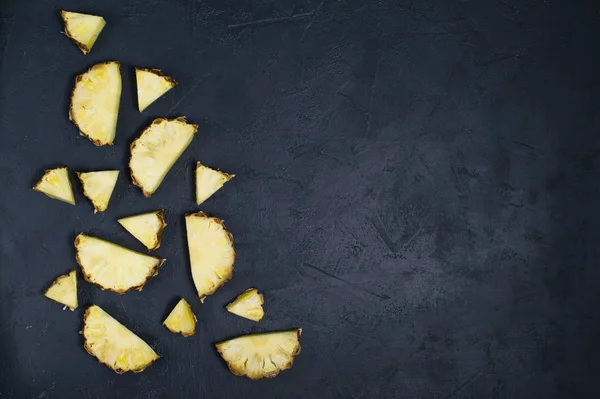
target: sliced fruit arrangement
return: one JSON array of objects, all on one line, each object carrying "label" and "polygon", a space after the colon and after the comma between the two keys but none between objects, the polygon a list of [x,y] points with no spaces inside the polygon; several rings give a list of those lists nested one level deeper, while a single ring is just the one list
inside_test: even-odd
[{"label": "sliced fruit arrangement", "polygon": [[232,179],[235,175],[222,172],[218,170],[212,169],[197,162],[196,171],[196,201],[199,206],[202,203],[206,200],[222,187],[225,183]]},{"label": "sliced fruit arrangement", "polygon": [[232,302],[226,307],[229,312],[244,318],[258,322],[263,318],[264,314],[263,306],[264,302],[263,295],[259,293],[256,288],[249,288],[241,294]]},{"label": "sliced fruit arrangement", "polygon": [[253,380],[274,377],[284,370],[292,368],[294,357],[300,353],[301,348],[299,338],[303,329],[296,330],[246,335],[216,344],[217,350],[226,363],[233,374],[240,376],[246,376]]},{"label": "sliced fruit arrangement", "polygon": [[85,54],[89,53],[106,23],[103,17],[99,16],[66,11],[61,11],[61,16],[65,25],[65,32],[66,36],[73,40],[80,50]]},{"label": "sliced fruit arrangement", "polygon": [[76,124],[82,135],[88,137],[96,146],[112,145],[114,140],[118,117],[122,84],[120,72],[120,64],[114,60],[94,65],[84,74],[77,76],[71,99],[70,119]]},{"label": "sliced fruit arrangement", "polygon": [[36,191],[42,192],[49,197],[55,199],[66,202],[75,206],[75,201],[69,176],[67,167],[58,167],[53,169],[47,170],[38,183],[32,188]]},{"label": "sliced fruit arrangement", "polygon": [[77,173],[78,176],[83,188],[83,193],[92,203],[95,209],[95,212],[104,212],[107,208],[119,175],[119,170],[108,170],[106,171],[101,171]]},{"label": "sliced fruit arrangement", "polygon": [[164,210],[159,210],[142,214],[119,219],[118,222],[131,234],[143,244],[151,251],[157,249],[160,245],[163,231],[167,224],[165,223],[164,214]]},{"label": "sliced fruit arrangement", "polygon": [[159,267],[163,264],[165,260],[145,255],[104,240],[83,234],[79,234],[75,239],[76,257],[86,280],[97,285],[103,289],[107,289],[120,294],[136,289],[141,291],[148,279],[156,275]]},{"label": "sliced fruit arrangement", "polygon": [[138,372],[142,371],[160,357],[147,343],[96,305],[92,305],[86,311],[84,318],[84,327],[82,332],[84,339],[84,347],[88,353],[113,370],[117,373],[121,374],[129,371]]},{"label": "sliced fruit arrangement", "polygon": [[75,310],[78,306],[76,273],[74,269],[68,274],[58,277],[46,291],[44,295],[48,298],[54,301],[69,307],[71,311]]},{"label": "sliced fruit arrangement", "polygon": [[191,142],[197,130],[198,126],[187,122],[183,117],[169,120],[162,118],[155,119],[131,145],[131,155],[129,165],[133,183],[141,188],[146,197],[151,196],[159,186],[167,173],[176,161]]},{"label": "sliced fruit arrangement", "polygon": [[186,337],[191,336],[195,334],[196,324],[197,320],[190,306],[185,299],[181,299],[177,304],[162,324],[174,333],[179,333]]},{"label": "sliced fruit arrangement", "polygon": [[232,235],[226,229],[222,220],[210,216],[202,212],[185,215],[189,254],[193,280],[200,299],[203,303],[205,297],[212,294],[232,277],[235,254]]},{"label": "sliced fruit arrangement", "polygon": [[144,111],[147,107],[171,89],[177,85],[177,82],[169,76],[164,75],[160,69],[136,68],[137,97],[138,99],[138,108],[140,112]]}]

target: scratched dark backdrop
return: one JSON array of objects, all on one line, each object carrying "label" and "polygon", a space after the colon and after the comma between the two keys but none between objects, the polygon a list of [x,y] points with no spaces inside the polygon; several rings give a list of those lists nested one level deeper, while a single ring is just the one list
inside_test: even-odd
[{"label": "scratched dark backdrop", "polygon": [[[597,2],[548,0],[264,1],[54,1],[3,0],[1,10],[0,73],[0,220],[0,397],[49,399],[200,398],[597,398],[600,394],[599,244],[600,89],[598,43],[600,7]],[[72,240],[82,230],[142,251],[142,246],[115,223],[118,217],[165,207],[169,226],[158,254],[169,260],[143,291],[119,296],[80,282],[80,308],[72,313],[44,298],[42,292],[55,277],[76,267]],[[195,298],[188,262],[182,215],[195,210],[192,165],[198,160],[238,176],[200,209],[224,219],[235,237],[238,256],[233,280],[202,304]],[[79,135],[66,114],[74,77],[98,61],[121,60],[124,85],[115,147],[97,148]],[[154,117],[183,115],[200,125],[200,133],[152,198],[146,200],[130,181],[125,167],[129,144]],[[303,327],[302,352],[293,367],[275,379],[255,382],[231,375],[213,348],[216,341],[245,333]],[[153,345],[163,358],[142,374],[117,375],[84,352],[79,332],[83,311],[91,302],[101,306]],[[64,164],[77,171],[119,167],[123,172],[107,213],[94,214],[75,183],[77,207],[48,199],[30,189],[45,168]],[[61,8],[104,15],[108,23],[90,55],[84,56],[63,34],[58,12]],[[161,68],[181,84],[140,115],[135,106],[132,65]],[[222,306],[251,285],[264,291],[267,315],[259,325],[226,313]],[[186,339],[169,333],[160,323],[180,295],[189,300],[200,321],[196,337]]]}]

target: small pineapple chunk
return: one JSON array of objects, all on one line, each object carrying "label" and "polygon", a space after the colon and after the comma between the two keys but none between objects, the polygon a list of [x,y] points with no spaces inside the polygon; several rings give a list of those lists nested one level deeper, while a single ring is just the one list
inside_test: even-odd
[{"label": "small pineapple chunk", "polygon": [[197,162],[196,173],[196,201],[199,206],[202,203],[206,200],[222,187],[225,183],[232,179],[235,175],[222,172],[221,171],[212,169],[203,165],[199,162]]},{"label": "small pineapple chunk", "polygon": [[84,54],[88,54],[91,50],[94,44],[106,23],[103,17],[92,15],[66,11],[61,11],[61,16],[65,25],[65,33],[67,37],[71,38]]},{"label": "small pineapple chunk", "polygon": [[288,331],[257,334],[243,336],[216,344],[217,350],[226,363],[233,374],[240,376],[246,376],[253,380],[274,377],[284,370],[292,368],[294,357],[299,354],[301,348],[299,339],[302,329]]},{"label": "small pineapple chunk", "polygon": [[145,255],[104,240],[82,234],[80,234],[75,238],[76,257],[86,280],[97,285],[103,289],[107,289],[120,294],[136,289],[141,291],[148,279],[156,275],[159,267],[163,264],[165,260]]},{"label": "small pineapple chunk", "polygon": [[264,311],[262,306],[264,303],[264,299],[262,294],[260,294],[256,288],[250,288],[245,291],[226,307],[229,312],[244,318],[258,322],[264,317]]},{"label": "small pineapple chunk", "polygon": [[82,185],[84,194],[92,203],[94,207],[94,212],[104,212],[107,208],[119,175],[119,170],[110,170],[108,171],[104,171],[77,173],[77,174]]},{"label": "small pineapple chunk", "polygon": [[71,311],[75,310],[78,306],[76,273],[74,269],[69,274],[58,277],[46,291],[44,295],[48,298],[54,301],[69,307]]},{"label": "small pineapple chunk", "polygon": [[205,297],[212,294],[232,277],[235,254],[233,246],[233,237],[225,228],[222,220],[209,216],[202,212],[185,215],[189,254],[193,280],[201,301],[203,302]]},{"label": "small pineapple chunk", "polygon": [[43,193],[49,197],[55,199],[66,202],[75,206],[75,201],[70,180],[69,179],[67,167],[58,167],[58,168],[47,170],[43,176],[33,189]]},{"label": "small pineapple chunk", "polygon": [[197,125],[187,123],[184,117],[169,120],[162,118],[155,119],[132,144],[130,149],[131,155],[129,165],[133,183],[142,189],[144,196],[149,197],[154,193],[172,166],[191,142],[197,130]]},{"label": "small pineapple chunk", "polygon": [[170,77],[163,74],[161,70],[157,69],[136,68],[137,95],[138,99],[138,108],[141,113],[144,110],[151,104],[171,89],[177,85],[176,81]]},{"label": "small pineapple chunk", "polygon": [[88,353],[117,373],[122,374],[129,371],[138,372],[142,371],[160,357],[147,343],[96,305],[92,305],[86,310],[84,318],[84,327],[82,332],[84,339],[84,347]]},{"label": "small pineapple chunk", "polygon": [[165,223],[164,214],[164,210],[161,210],[119,219],[118,222],[130,233],[151,251],[157,249],[160,245],[163,231],[167,224]]},{"label": "small pineapple chunk", "polygon": [[190,306],[185,299],[181,299],[177,304],[162,324],[174,333],[180,333],[186,337],[195,335],[196,322],[197,320]]},{"label": "small pineapple chunk", "polygon": [[77,77],[71,98],[70,117],[82,134],[92,141],[96,146],[113,145],[116,130],[122,85],[120,71],[120,64],[115,61],[111,61],[94,65],[85,73]]}]

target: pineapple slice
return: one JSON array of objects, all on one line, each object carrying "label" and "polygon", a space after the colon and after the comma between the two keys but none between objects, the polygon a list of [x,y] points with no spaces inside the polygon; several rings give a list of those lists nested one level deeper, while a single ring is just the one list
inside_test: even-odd
[{"label": "pineapple slice", "polygon": [[115,137],[121,93],[121,85],[120,64],[115,61],[96,64],[85,73],[77,77],[71,98],[70,119],[76,124],[82,135],[88,137],[96,146],[112,145]]},{"label": "pineapple slice", "polygon": [[97,285],[101,288],[110,290],[117,293],[122,294],[134,289],[141,290],[148,279],[156,275],[159,267],[163,264],[165,260],[145,255],[104,240],[82,234],[78,234],[74,242],[77,253],[76,257],[86,280]]},{"label": "pineapple slice", "polygon": [[174,333],[180,333],[186,337],[195,335],[196,322],[197,320],[190,306],[185,299],[181,299],[162,324]]},{"label": "pineapple slice", "polygon": [[164,214],[164,210],[161,210],[119,219],[118,221],[125,229],[146,246],[149,251],[156,249],[160,246],[163,231],[167,224],[165,223]]},{"label": "pineapple slice", "polygon": [[264,303],[264,299],[262,294],[260,294],[256,288],[250,288],[241,294],[232,302],[226,307],[229,312],[244,318],[258,322],[264,317],[264,311],[262,306]]},{"label": "pineapple slice", "polygon": [[129,164],[133,183],[141,188],[146,197],[152,196],[170,169],[190,143],[199,126],[185,122],[185,118],[180,117],[175,119],[169,120],[162,118],[155,119],[131,145],[131,156]]},{"label": "pineapple slice", "polygon": [[58,167],[58,168],[47,170],[43,176],[33,189],[43,193],[49,197],[55,199],[66,202],[75,206],[75,201],[70,180],[69,179],[67,167]]},{"label": "pineapple slice", "polygon": [[48,298],[54,301],[69,307],[71,311],[75,310],[78,306],[76,273],[74,269],[69,274],[58,277],[46,291],[44,295]]},{"label": "pineapple slice", "polygon": [[217,350],[226,363],[233,374],[240,376],[246,376],[253,380],[274,377],[284,370],[292,368],[294,357],[299,354],[301,349],[299,338],[303,329],[296,330],[248,335],[239,337],[216,344]]},{"label": "pineapple slice", "polygon": [[203,212],[185,215],[189,254],[193,280],[202,303],[205,297],[212,294],[232,277],[235,254],[232,235],[226,230],[222,220],[214,217],[210,217]]},{"label": "pineapple slice", "polygon": [[93,172],[77,173],[83,187],[83,193],[92,203],[95,209],[94,212],[102,212],[106,210],[119,175],[119,170],[110,170],[108,171],[101,171]]},{"label": "pineapple slice", "polygon": [[142,371],[160,357],[147,343],[96,305],[92,305],[86,310],[84,318],[84,327],[82,332],[84,339],[84,347],[88,353],[117,373],[122,374],[129,371],[138,372]]},{"label": "pineapple slice", "polygon": [[221,171],[212,169],[203,165],[199,162],[197,162],[196,173],[196,201],[199,206],[202,203],[206,200],[222,187],[225,183],[232,179],[235,175],[222,172]]},{"label": "pineapple slice", "polygon": [[66,36],[73,40],[75,43],[84,54],[88,54],[100,34],[106,23],[103,17],[92,15],[66,11],[61,11],[61,16],[65,25],[65,32]]},{"label": "pineapple slice", "polygon": [[161,70],[157,69],[136,68],[137,95],[138,99],[138,108],[141,113],[144,110],[151,104],[171,89],[177,85],[176,81],[170,77],[163,74]]}]

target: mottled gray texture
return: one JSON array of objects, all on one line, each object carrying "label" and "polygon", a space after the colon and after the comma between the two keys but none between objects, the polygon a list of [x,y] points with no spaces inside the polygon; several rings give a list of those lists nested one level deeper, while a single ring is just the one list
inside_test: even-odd
[{"label": "mottled gray texture", "polygon": [[[0,194],[0,397],[80,399],[161,398],[596,398],[600,396],[599,223],[600,86],[598,45],[600,5],[593,1],[540,0],[272,1],[105,1],[3,1],[0,18],[0,174],[3,184]],[[168,226],[158,255],[169,260],[143,291],[119,296],[81,282],[79,309],[71,314],[43,297],[42,292],[55,277],[76,267],[72,241],[82,230],[143,251],[144,247],[116,223],[116,218],[164,207]],[[193,295],[182,216],[199,208],[194,204],[193,166],[197,160],[237,175],[200,209],[224,219],[234,236],[238,255],[233,280],[202,304]],[[96,148],[68,121],[68,96],[75,76],[99,60],[121,60],[124,83],[115,147]],[[154,117],[181,115],[200,125],[199,134],[154,195],[148,200],[131,184],[125,167],[129,144]],[[303,326],[302,351],[293,368],[273,380],[254,382],[231,375],[213,348],[214,342],[240,334]],[[163,358],[142,374],[118,376],[85,353],[79,332],[84,308],[93,302],[101,306],[153,345]],[[46,167],[62,164],[76,171],[117,168],[123,171],[107,213],[94,214],[74,179],[77,207],[51,200],[30,189]],[[109,21],[90,55],[84,56],[62,33],[58,12],[60,8],[102,14]],[[181,84],[140,115],[135,107],[133,65],[161,68]],[[266,317],[259,325],[224,312],[224,304],[252,285],[264,292]],[[189,300],[199,319],[197,336],[187,339],[169,333],[160,323],[180,295]]]}]

